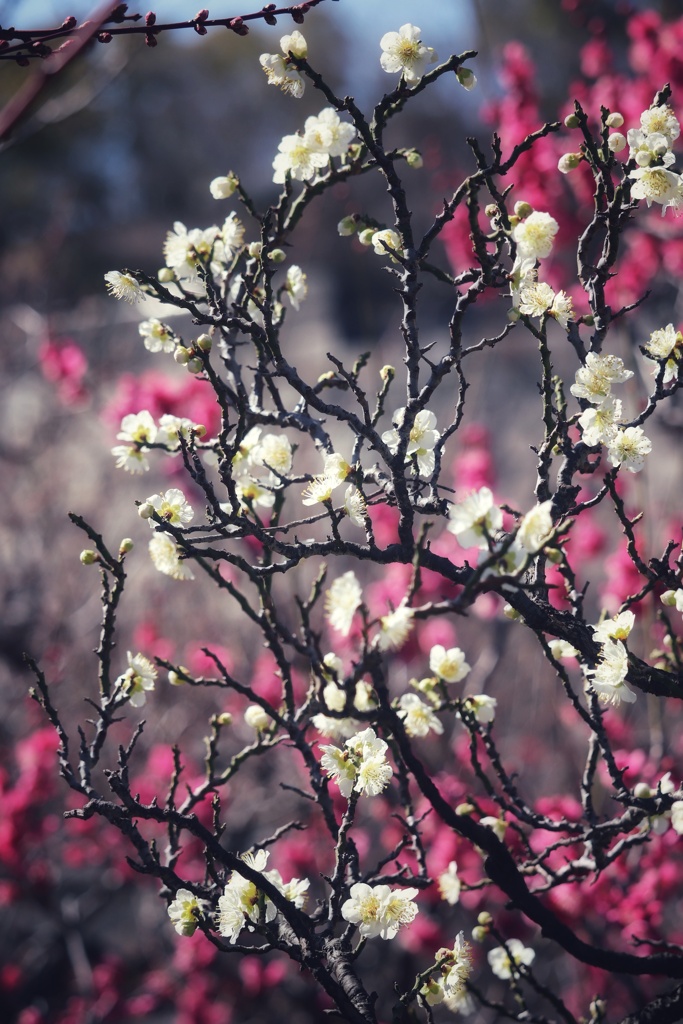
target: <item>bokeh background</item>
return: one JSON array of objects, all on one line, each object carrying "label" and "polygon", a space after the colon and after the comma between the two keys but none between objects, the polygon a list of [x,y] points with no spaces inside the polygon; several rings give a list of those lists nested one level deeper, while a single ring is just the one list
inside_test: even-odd
[{"label": "bokeh background", "polygon": [[[110,453],[122,414],[144,408],[210,418],[206,397],[182,369],[144,351],[136,325],[157,308],[130,307],[106,297],[103,274],[129,266],[153,272],[162,264],[162,243],[174,220],[201,227],[222,220],[229,208],[212,200],[207,183],[232,168],[248,186],[259,207],[274,198],[271,163],[279,141],[321,108],[310,87],[299,104],[265,85],[258,54],[277,51],[286,22],[240,38],[226,31],[167,34],[153,50],[134,37],[96,46],[52,83],[0,152],[0,468],[3,502],[0,524],[0,748],[5,766],[0,777],[0,896],[6,928],[0,929],[0,1018],[31,1024],[140,1020],[194,1022],[261,1021],[286,1009],[293,1020],[323,1019],[323,1009],[311,1007],[305,984],[278,964],[247,958],[240,967],[216,966],[197,944],[177,944],[156,894],[125,865],[123,849],[86,825],[60,822],[65,799],[56,776],[53,739],[29,698],[24,651],[41,661],[67,718],[79,715],[92,680],[99,611],[96,576],[77,561],[85,540],[66,518],[67,509],[83,514],[114,546],[127,534],[145,544],[133,502],[173,478],[155,470],[143,483],[115,471]],[[647,9],[670,21],[680,15],[679,3],[529,0],[340,0],[310,12],[304,28],[312,61],[338,91],[368,106],[389,87],[378,61],[380,35],[412,20],[441,55],[474,47],[478,88],[470,94],[444,81],[406,112],[395,132],[395,143],[417,147],[425,158],[411,185],[412,208],[426,226],[471,163],[464,136],[488,140],[492,107],[503,102],[510,83],[498,75],[506,46],[520,41],[535,64],[540,116],[551,119],[566,108],[575,82],[597,79],[595,40],[609,45],[618,72],[629,67],[628,16]],[[298,232],[295,261],[308,272],[310,290],[289,343],[324,371],[328,349],[350,359],[368,349],[376,366],[396,359],[399,311],[387,277],[372,254],[336,234],[339,217],[363,208],[388,218],[385,196],[377,185],[366,181],[319,202]],[[514,349],[472,380],[470,429],[463,451],[489,453],[501,492],[515,499],[533,486],[533,460],[528,449],[537,415],[531,353]],[[191,612],[139,554],[131,560],[131,599],[122,610],[120,649],[145,650],[201,668],[200,647],[209,642],[246,668],[252,655],[235,647],[234,637],[201,588],[193,592]],[[164,744],[180,742],[199,763],[207,713],[216,710],[208,697],[196,699],[196,716],[170,698],[162,698],[148,727],[147,776],[163,778],[169,767]],[[28,1],[0,3],[0,25],[45,26],[89,12],[90,4]],[[655,505],[659,522],[672,518],[680,493],[675,473],[652,472],[637,497]],[[670,267],[642,321],[653,330],[680,314],[679,286]],[[437,288],[424,292],[422,325],[426,336],[442,337],[449,312],[447,297]],[[32,72],[8,62],[0,64],[0,103],[6,104]],[[675,464],[681,434],[674,410],[661,433],[662,465]],[[499,625],[491,642],[476,623],[463,633],[485,661],[499,657]],[[159,21],[193,16],[189,0],[158,3]],[[509,730],[519,743],[531,712],[511,700]],[[210,6],[213,17],[246,13],[250,6],[221,2]],[[513,645],[505,676],[524,665],[524,652]],[[555,735],[541,708],[535,707],[532,727]],[[250,841],[249,809],[234,825]],[[484,330],[494,313],[485,310],[470,330]],[[458,247],[438,253],[445,268]],[[490,692],[504,698],[494,673]],[[604,559],[603,547],[585,556]]]}]

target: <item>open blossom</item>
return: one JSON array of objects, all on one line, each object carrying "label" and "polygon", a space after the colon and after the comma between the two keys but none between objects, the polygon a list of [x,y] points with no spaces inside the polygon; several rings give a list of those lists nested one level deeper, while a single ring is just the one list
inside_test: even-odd
[{"label": "open blossom", "polygon": [[456,905],[459,901],[461,889],[461,883],[457,873],[457,862],[451,861],[448,866],[447,870],[440,875],[437,880],[438,887],[441,898],[451,906]]},{"label": "open blossom", "polygon": [[635,623],[635,614],[631,611],[626,611],[604,620],[599,624],[590,627],[593,632],[593,639],[597,642],[603,644],[610,640],[625,640],[629,635]]},{"label": "open blossom", "polygon": [[177,580],[193,580],[194,576],[188,562],[180,557],[180,549],[173,539],[168,534],[156,532],[149,543],[149,551],[152,562],[158,571]]},{"label": "open blossom", "polygon": [[305,135],[313,135],[321,150],[327,153],[329,157],[344,157],[350,144],[356,136],[356,129],[352,124],[341,120],[338,113],[331,106],[322,110],[318,115],[307,118],[304,125]]},{"label": "open blossom", "polygon": [[344,502],[344,511],[354,525],[363,528],[365,525],[365,518],[367,514],[367,506],[363,496],[356,486],[349,485],[345,491]]},{"label": "open blossom", "polygon": [[188,937],[193,935],[197,927],[202,904],[191,891],[183,888],[176,890],[175,899],[168,905],[168,915],[174,925],[176,932],[180,935]]},{"label": "open blossom", "polygon": [[484,550],[488,549],[488,539],[501,529],[503,520],[502,511],[494,504],[492,491],[487,487],[483,487],[450,508],[448,530],[453,533],[463,548],[477,547]]},{"label": "open blossom", "polygon": [[558,223],[549,213],[534,211],[513,229],[512,236],[517,246],[518,256],[522,258],[535,260],[548,257],[552,249],[554,238],[559,229]]},{"label": "open blossom", "polygon": [[587,355],[585,364],[576,371],[575,382],[570,388],[571,394],[578,398],[582,398],[594,405],[601,405],[610,394],[612,384],[625,382],[633,376],[633,371],[627,370],[621,358],[613,355],[600,355],[592,352]]},{"label": "open blossom", "polygon": [[[654,360],[666,360],[663,383],[668,383],[678,377],[679,367],[679,360],[683,351],[683,334],[675,329],[671,323],[664,328],[651,333],[649,341],[645,345],[646,352]],[[658,366],[654,372],[659,372]]]},{"label": "open blossom", "polygon": [[123,273],[116,271],[110,271],[103,276],[105,280],[109,294],[118,299],[134,304],[140,300],[144,294],[138,282],[131,274]]},{"label": "open blossom", "polygon": [[157,673],[157,669],[149,659],[140,653],[133,655],[129,650],[127,653],[128,669],[116,679],[115,686],[126,698],[133,707],[142,707],[146,700],[146,692],[153,690]]},{"label": "open blossom", "polygon": [[157,443],[165,444],[170,450],[179,450],[181,437],[186,441],[190,440],[193,432],[197,433],[204,430],[202,426],[185,417],[179,417],[172,414],[163,414],[159,420],[159,430],[157,436]]},{"label": "open blossom", "polygon": [[299,266],[293,265],[288,269],[285,284],[286,294],[293,308],[298,311],[301,303],[306,297],[308,293],[307,276]]},{"label": "open blossom", "polygon": [[382,36],[380,43],[382,52],[380,59],[381,66],[384,71],[391,74],[401,72],[406,82],[411,85],[417,85],[425,73],[428,65],[435,62],[438,58],[433,48],[425,46],[420,39],[421,30],[416,26],[406,22],[397,32],[389,32]]},{"label": "open blossom", "polygon": [[662,216],[669,205],[677,209],[680,208],[681,198],[681,180],[680,176],[664,167],[656,166],[654,167],[640,167],[630,172],[629,176],[634,182],[631,188],[631,194],[634,199],[646,199],[648,207],[654,202],[662,205]]},{"label": "open blossom", "polygon": [[375,253],[379,255],[391,255],[393,251],[402,252],[402,242],[401,237],[398,232],[393,229],[385,229],[375,232],[372,236],[372,244]]},{"label": "open blossom", "polygon": [[464,705],[466,709],[472,713],[477,721],[481,724],[488,724],[494,721],[497,704],[497,699],[484,694],[478,694],[469,696],[464,699]]},{"label": "open blossom", "polygon": [[348,571],[334,581],[327,592],[325,600],[325,608],[330,626],[345,635],[350,632],[353,616],[362,603],[362,589],[353,571]]},{"label": "open blossom", "polygon": [[289,54],[304,60],[307,56],[307,44],[303,35],[298,30],[292,33],[281,37],[280,44],[283,56],[276,54],[262,54],[259,59],[260,63],[266,74],[268,80],[268,84],[278,86],[286,93],[300,99],[305,90],[305,81],[288,59]]},{"label": "open blossom", "polygon": [[397,650],[401,648],[414,625],[412,609],[403,604],[395,610],[380,618],[380,631],[377,642],[381,651]]},{"label": "open blossom", "polygon": [[273,161],[274,174],[273,179],[274,183],[283,184],[288,173],[294,180],[305,181],[314,178],[319,169],[326,167],[329,161],[328,155],[316,138],[315,134],[308,133],[304,136],[297,134],[284,136],[278,147],[278,153]]},{"label": "open blossom", "polygon": [[424,737],[431,731],[441,735],[444,730],[442,724],[431,707],[423,702],[417,694],[408,693],[402,695],[399,700],[398,717],[403,720],[406,732],[410,737]]},{"label": "open blossom", "polygon": [[111,452],[116,460],[116,468],[122,469],[133,474],[141,474],[149,470],[149,461],[144,453],[149,450],[145,448],[140,448],[130,447],[126,445],[113,446]]},{"label": "open blossom", "polygon": [[447,650],[441,645],[436,644],[431,648],[429,661],[430,669],[435,675],[449,683],[462,681],[470,670],[470,665],[466,663],[464,651],[456,647]]},{"label": "open blossom", "polygon": [[538,552],[549,539],[554,527],[551,513],[552,501],[550,500],[539,504],[523,516],[518,528],[515,541],[526,551],[532,554]]},{"label": "open blossom", "polygon": [[182,491],[177,488],[172,488],[161,494],[152,494],[140,507],[140,513],[143,518],[147,518],[152,529],[156,529],[159,524],[150,516],[153,510],[162,520],[174,526],[183,526],[191,522],[194,516],[194,511],[187,501]]},{"label": "open blossom", "polygon": [[369,727],[347,739],[344,751],[332,745],[321,745],[322,752],[321,767],[337,784],[342,795],[348,799],[353,791],[369,796],[375,796],[382,792],[391,781],[393,774],[392,769],[386,758],[387,743],[376,736],[373,729]]},{"label": "open blossom", "polygon": [[157,427],[153,418],[146,409],[136,414],[129,414],[123,417],[120,430],[116,439],[138,445],[151,444],[155,442],[157,434]]},{"label": "open blossom", "polygon": [[167,266],[172,269],[179,280],[194,282],[198,281],[198,265],[207,265],[211,261],[221,261],[225,254],[221,237],[221,231],[215,224],[205,229],[194,228],[188,230],[182,222],[176,221],[173,226],[173,230],[168,232],[164,245],[164,253]]},{"label": "open blossom", "polygon": [[393,890],[387,885],[371,886],[365,883],[360,882],[354,884],[349,891],[349,899],[344,902],[341,908],[342,917],[351,923],[358,925],[360,934],[364,938],[380,937],[387,940],[394,938],[401,926],[412,922],[417,914],[419,908],[412,902],[419,891],[414,888]]},{"label": "open blossom", "polygon": [[608,640],[601,648],[600,658],[595,669],[586,671],[586,675],[593,689],[598,695],[601,702],[616,706],[622,701],[633,703],[636,699],[636,694],[628,688],[625,681],[628,671],[628,653],[623,643],[619,640]]},{"label": "open blossom", "polygon": [[[251,921],[257,921],[263,904],[263,911],[266,922],[272,921],[277,913],[275,906],[266,899],[260,900],[257,886],[234,870],[218,902],[218,919],[217,924],[219,933],[231,942],[236,942],[242,929]],[[260,849],[254,854],[248,853],[241,855],[244,862],[255,871],[264,872],[270,851]]]},{"label": "open blossom", "polygon": [[270,470],[276,475],[273,479],[277,483],[277,476],[286,476],[292,468],[292,446],[285,434],[266,434],[251,451],[253,465],[262,466]]},{"label": "open blossom", "polygon": [[652,107],[643,112],[640,117],[641,127],[644,133],[651,134],[658,133],[664,136],[670,144],[680,136],[680,125],[669,105],[664,104],[656,107]]},{"label": "open blossom", "polygon": [[532,285],[536,280],[537,275],[536,266],[536,259],[529,257],[523,258],[518,255],[509,274],[512,303],[513,307],[519,307],[521,299],[521,291]]},{"label": "open blossom", "polygon": [[221,230],[221,234],[224,252],[223,253],[224,258],[228,259],[238,251],[244,245],[244,235],[245,227],[233,211],[226,219]]},{"label": "open blossom", "polygon": [[159,352],[172,352],[175,348],[175,337],[171,329],[157,319],[151,319],[140,324],[138,329],[147,350],[154,353]]},{"label": "open blossom", "polygon": [[620,466],[633,473],[639,472],[644,466],[644,458],[652,451],[652,444],[650,440],[644,433],[641,427],[630,427],[616,431],[607,442],[609,458],[613,466]]},{"label": "open blossom", "polygon": [[532,282],[521,288],[519,309],[522,314],[539,318],[546,314],[552,316],[565,330],[569,320],[573,318],[573,308],[571,298],[563,291],[555,292],[546,282]]},{"label": "open blossom", "polygon": [[[434,471],[435,463],[434,448],[441,435],[436,429],[436,417],[430,410],[424,409],[416,414],[410,433],[406,453],[406,462],[411,462],[414,458],[417,463],[417,469],[420,475],[429,476]],[[403,424],[406,410],[404,406],[394,412],[392,419],[395,428],[382,433],[382,440],[394,455],[398,449],[400,440],[400,430]]]},{"label": "open blossom", "polygon": [[608,397],[597,407],[591,406],[582,413],[578,421],[582,431],[582,441],[591,448],[604,443],[608,443],[617,431],[622,417],[622,404],[620,400]]},{"label": "open blossom", "polygon": [[506,948],[500,947],[489,951],[487,958],[492,971],[498,978],[506,980],[512,977],[520,965],[529,966],[535,958],[535,951],[527,947],[518,939],[513,938],[506,941]]}]

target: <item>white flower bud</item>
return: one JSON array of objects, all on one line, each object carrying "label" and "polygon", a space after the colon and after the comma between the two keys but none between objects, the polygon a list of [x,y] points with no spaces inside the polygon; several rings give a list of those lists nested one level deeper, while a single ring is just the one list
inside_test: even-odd
[{"label": "white flower bud", "polygon": [[361,244],[365,246],[369,246],[372,245],[372,241],[374,236],[376,232],[376,228],[365,228],[359,233],[358,237]]},{"label": "white flower bud", "polygon": [[618,128],[622,127],[624,123],[624,119],[621,113],[617,112],[613,112],[606,118],[606,125],[611,128]]},{"label": "white flower bud", "polygon": [[566,174],[577,168],[582,160],[581,153],[569,152],[561,156],[558,162],[558,169],[561,173]]},{"label": "white flower bud", "polygon": [[172,269],[168,267],[163,267],[158,270],[157,277],[160,283],[170,283],[174,281],[175,277],[174,273]]},{"label": "white flower bud", "polygon": [[189,372],[193,374],[197,374],[201,372],[203,368],[202,360],[198,357],[194,357],[188,360],[186,365]]},{"label": "white flower bud", "polygon": [[565,117],[564,122],[565,126],[569,129],[574,129],[578,127],[580,122],[576,114],[572,113]]},{"label": "white flower bud", "polygon": [[418,169],[422,167],[424,162],[421,153],[414,149],[406,152],[405,156],[408,166],[412,169]]},{"label": "white flower bud", "polygon": [[518,620],[522,618],[521,613],[519,612],[508,603],[505,603],[503,609],[503,613],[505,617],[512,621]]},{"label": "white flower bud", "polygon": [[207,353],[211,351],[212,345],[212,339],[209,334],[203,333],[196,340],[195,345],[202,351]]},{"label": "white flower bud", "polygon": [[119,548],[119,554],[121,555],[126,554],[133,550],[134,546],[134,541],[130,538],[124,538],[121,542]]},{"label": "white flower bud", "polygon": [[673,607],[676,603],[676,592],[672,590],[668,590],[661,594],[660,600],[662,604],[668,607]]},{"label": "white flower bud", "polygon": [[608,146],[611,152],[616,153],[621,151],[627,146],[627,141],[624,135],[619,132],[613,132],[608,139]]},{"label": "white flower bud", "polygon": [[356,233],[358,222],[357,217],[353,215],[350,215],[343,218],[338,222],[337,229],[338,234],[342,237],[348,237]]},{"label": "white flower bud", "polygon": [[456,806],[455,811],[456,815],[461,816],[469,816],[475,811],[475,807],[471,804],[467,803],[462,803]]},{"label": "white flower bud", "polygon": [[533,212],[533,208],[527,201],[518,201],[514,207],[514,215],[521,219],[524,219],[530,216]]},{"label": "white flower bud", "polygon": [[639,167],[647,167],[651,162],[651,153],[646,150],[638,150],[635,155],[635,160]]},{"label": "white flower bud", "polygon": [[216,716],[216,721],[218,725],[223,726],[230,726],[233,720],[233,716],[228,712],[224,712]]},{"label": "white flower bud", "polygon": [[244,721],[250,727],[260,732],[268,728],[271,724],[271,718],[260,705],[251,705],[244,711]]},{"label": "white flower bud", "polygon": [[472,937],[474,941],[479,942],[484,942],[488,935],[488,929],[480,926],[475,926],[472,931]]},{"label": "white flower bud", "polygon": [[183,346],[178,345],[174,352],[174,359],[178,364],[182,365],[186,365],[190,358],[190,350]]},{"label": "white flower bud", "polygon": [[80,554],[80,562],[84,565],[90,565],[95,563],[98,559],[98,555],[94,550],[90,549],[84,549]]},{"label": "white flower bud", "polygon": [[150,519],[153,514],[155,510],[153,504],[146,502],[141,504],[138,508],[138,513],[139,517],[146,520]]},{"label": "white flower bud", "polygon": [[647,799],[653,796],[652,791],[650,787],[647,783],[641,782],[634,787],[634,796],[639,799]]},{"label": "white flower bud", "polygon": [[477,78],[469,68],[461,67],[457,70],[456,74],[459,84],[467,91],[471,91],[477,85]]},{"label": "white flower bud", "polygon": [[484,926],[489,926],[493,923],[493,919],[490,913],[486,911],[482,911],[484,912],[479,913],[477,920],[479,925]]},{"label": "white flower bud", "polygon": [[281,248],[277,248],[268,252],[268,259],[277,264],[283,263],[286,259],[286,253]]},{"label": "white flower bud", "polygon": [[507,311],[507,319],[511,322],[516,322],[520,320],[521,314],[519,308],[514,307]]},{"label": "white flower bud", "polygon": [[231,171],[227,176],[219,176],[212,180],[209,187],[212,195],[214,199],[225,199],[231,197],[239,184],[239,180],[235,174]]},{"label": "white flower bud", "polygon": [[253,242],[248,245],[247,251],[250,257],[255,259],[259,259],[261,255],[262,249],[262,242]]}]

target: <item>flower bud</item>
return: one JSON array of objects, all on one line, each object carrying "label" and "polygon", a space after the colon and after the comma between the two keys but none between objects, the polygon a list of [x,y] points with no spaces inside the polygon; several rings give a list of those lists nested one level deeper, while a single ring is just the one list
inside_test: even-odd
[{"label": "flower bud", "polygon": [[379,373],[381,380],[386,383],[389,380],[393,379],[396,372],[395,367],[389,364],[385,364],[380,370]]},{"label": "flower bud", "polygon": [[472,936],[473,940],[480,943],[485,941],[488,935],[488,930],[480,926],[475,926],[472,931]]},{"label": "flower bud", "polygon": [[239,183],[237,176],[231,170],[227,176],[220,176],[214,179],[210,183],[210,192],[214,199],[223,199],[231,197],[234,193]]},{"label": "flower bud", "polygon": [[641,782],[634,787],[634,796],[638,799],[647,799],[652,797],[652,791],[650,787],[647,783]]},{"label": "flower bud", "polygon": [[133,550],[134,546],[134,543],[132,539],[127,537],[122,540],[119,547],[119,554],[121,555],[126,554]]},{"label": "flower bud", "polygon": [[356,215],[349,215],[342,218],[337,225],[337,231],[340,237],[348,237],[356,233],[358,223],[358,219]]},{"label": "flower bud", "polygon": [[359,232],[358,238],[361,244],[365,246],[369,246],[372,245],[372,239],[376,232],[376,228],[366,228]]},{"label": "flower bud", "polygon": [[456,74],[459,84],[467,91],[471,91],[477,85],[477,78],[469,68],[461,67],[457,70]]},{"label": "flower bud", "polygon": [[202,351],[207,353],[211,351],[212,345],[212,339],[209,334],[203,333],[196,339],[195,343],[196,347]]},{"label": "flower bud", "polygon": [[262,242],[251,242],[247,248],[248,254],[251,258],[258,259],[261,257],[262,247]]},{"label": "flower bud", "polygon": [[676,605],[676,600],[675,591],[671,590],[668,590],[661,594],[660,600],[663,605],[668,607],[672,607]]},{"label": "flower bud", "polygon": [[271,718],[261,706],[257,705],[251,705],[244,711],[244,720],[247,725],[259,732],[268,728],[271,723]]},{"label": "flower bud", "polygon": [[202,424],[194,424],[194,434],[199,438],[204,437],[207,432],[207,428]]},{"label": "flower bud", "polygon": [[520,309],[513,307],[507,311],[507,317],[508,321],[514,323],[520,320],[521,314]]},{"label": "flower bud", "polygon": [[216,715],[216,723],[220,726],[230,726],[233,720],[233,716],[229,712],[226,712]]},{"label": "flower bud", "polygon": [[573,129],[578,128],[580,123],[578,117],[575,113],[571,113],[565,117],[564,122],[565,126],[569,129]]},{"label": "flower bud", "polygon": [[[176,686],[185,685],[185,680],[182,675],[171,669],[168,674],[168,680],[171,685]],[[179,666],[182,671],[186,671],[183,666]]]},{"label": "flower bud", "polygon": [[158,272],[157,276],[160,283],[169,283],[174,281],[175,277],[174,273],[172,269],[168,267],[162,267]]},{"label": "flower bud", "polygon": [[93,564],[98,561],[98,556],[95,550],[89,549],[85,549],[81,551],[79,558],[80,558],[80,562],[84,565],[89,565]]},{"label": "flower bud", "polygon": [[516,621],[522,619],[521,613],[519,612],[508,603],[505,603],[503,609],[503,613],[506,618],[512,621]]},{"label": "flower bud", "polygon": [[493,919],[490,913],[486,911],[482,911],[484,912],[479,913],[477,920],[479,925],[486,927],[492,925]]},{"label": "flower bud", "polygon": [[190,358],[190,349],[180,345],[175,348],[173,357],[176,362],[181,365],[186,365]]},{"label": "flower bud", "polygon": [[521,219],[525,219],[533,213],[533,207],[528,202],[522,201],[518,201],[514,207],[514,215]]},{"label": "flower bud", "polygon": [[615,111],[610,114],[607,118],[605,123],[608,127],[613,128],[618,128],[622,127],[624,123],[624,119],[621,113]]},{"label": "flower bud", "polygon": [[414,149],[406,152],[405,156],[408,166],[412,169],[418,169],[422,167],[424,162],[421,153]]},{"label": "flower bud", "polygon": [[555,565],[560,564],[563,560],[563,555],[560,549],[553,547],[544,548],[544,553],[549,562]]},{"label": "flower bud", "polygon": [[608,147],[612,153],[621,152],[626,147],[627,143],[625,136],[619,132],[613,132],[608,138]]},{"label": "flower bud", "polygon": [[587,326],[593,327],[595,323],[595,317],[591,314],[586,314],[581,318],[581,322]]},{"label": "flower bud", "polygon": [[155,510],[153,504],[146,502],[138,505],[138,515],[143,519],[149,519],[153,515]]},{"label": "flower bud", "polygon": [[665,157],[663,156],[670,150],[666,142],[661,142],[654,146],[653,151],[655,156],[659,158]]},{"label": "flower bud", "polygon": [[186,365],[189,372],[193,374],[197,374],[201,372],[203,368],[203,364],[200,358],[195,356],[195,357],[189,359]]},{"label": "flower bud", "polygon": [[569,152],[561,156],[558,162],[558,169],[561,173],[566,174],[577,168],[582,160],[581,153]]},{"label": "flower bud", "polygon": [[499,215],[499,210],[498,206],[494,203],[489,203],[485,208],[485,214],[487,218],[492,219]]},{"label": "flower bud", "polygon": [[277,264],[283,263],[286,259],[286,253],[281,248],[277,248],[268,252],[268,259]]},{"label": "flower bud", "polygon": [[468,816],[472,814],[475,810],[474,805],[467,803],[463,803],[456,806],[455,813],[459,816]]},{"label": "flower bud", "polygon": [[647,167],[651,162],[651,153],[646,150],[638,150],[635,156],[635,160],[639,167]]}]

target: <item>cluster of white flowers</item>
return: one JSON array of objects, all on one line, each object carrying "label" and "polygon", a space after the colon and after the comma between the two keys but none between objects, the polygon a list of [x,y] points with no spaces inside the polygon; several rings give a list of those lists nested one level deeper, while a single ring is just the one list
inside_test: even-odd
[{"label": "cluster of white flowers", "polygon": [[[330,651],[323,659],[323,678],[327,680],[322,692],[323,704],[331,711],[341,712],[347,705],[347,691],[340,682],[343,678],[343,665],[341,659]],[[320,713],[311,718],[312,725],[324,736],[335,739],[348,739],[363,729],[362,723],[353,717],[336,718]],[[377,705],[376,695],[370,683],[360,679],[355,685],[353,700],[353,707],[360,712],[369,711]]]},{"label": "cluster of white flowers", "polygon": [[[413,471],[424,477],[428,477],[433,473],[435,466],[435,460],[434,449],[441,433],[436,429],[436,417],[431,411],[424,409],[417,413],[410,431],[409,439],[406,451],[405,462],[413,464]],[[398,449],[400,441],[400,431],[403,425],[406,410],[403,406],[394,412],[392,419],[394,425],[393,429],[386,431],[382,434],[382,440],[394,455]]]},{"label": "cluster of white flowers", "polygon": [[203,288],[199,276],[199,267],[210,269],[213,275],[219,279],[224,275],[227,265],[244,244],[244,226],[233,211],[226,219],[222,227],[214,225],[204,229],[194,228],[188,230],[184,224],[178,221],[174,223],[173,230],[168,232],[164,245],[164,253],[166,265],[172,274],[172,279],[182,283],[185,288]]},{"label": "cluster of white flowers", "polygon": [[306,40],[300,32],[297,30],[280,38],[280,43],[282,54],[262,54],[259,59],[268,79],[268,84],[278,86],[284,92],[296,98],[301,98],[305,88],[305,81],[293,65],[289,55],[302,59],[306,59],[308,51]]},{"label": "cluster of white flowers", "polygon": [[592,407],[585,410],[579,418],[583,441],[591,447],[606,444],[612,465],[621,466],[631,472],[638,472],[643,468],[645,457],[653,447],[641,427],[620,427],[622,415],[622,402],[611,395],[612,384],[625,382],[633,376],[633,372],[626,369],[621,358],[613,355],[602,355],[591,352],[587,355],[585,364],[577,370],[574,384],[569,388],[573,395],[590,403]]},{"label": "cluster of white flowers", "polygon": [[129,414],[123,417],[117,439],[126,443],[114,446],[111,450],[116,460],[116,466],[134,474],[141,474],[149,469],[148,453],[152,444],[162,446],[171,453],[179,453],[181,436],[188,442],[193,434],[198,437],[206,433],[203,425],[195,423],[189,419],[169,414],[162,414],[157,425],[148,409],[135,414]]},{"label": "cluster of white flowers", "polygon": [[116,680],[114,685],[117,693],[134,707],[140,707],[144,705],[146,700],[146,693],[153,690],[157,674],[157,669],[149,659],[140,653],[133,655],[129,650],[127,654],[128,668]]},{"label": "cluster of white flowers", "polygon": [[382,884],[374,886],[359,881],[350,887],[348,899],[342,905],[341,912],[344,919],[353,924],[358,925],[360,935],[364,938],[380,937],[387,940],[395,937],[400,927],[412,922],[417,914],[419,908],[412,902],[419,891],[414,888],[393,890],[387,885]]},{"label": "cluster of white flowers", "polygon": [[[266,923],[273,921],[277,915],[277,908],[258,888],[255,884],[244,877],[237,871],[233,871],[218,902],[218,917],[217,924],[219,933],[230,942],[236,943],[242,929],[260,920],[262,914]],[[242,860],[252,869],[263,873],[264,877],[289,901],[298,909],[304,906],[309,885],[309,880],[292,879],[285,884],[278,870],[264,871],[269,855],[268,851],[261,849],[254,854],[248,853],[242,854]]]},{"label": "cluster of white flowers", "polygon": [[439,977],[429,979],[422,988],[420,994],[428,1005],[445,1004],[450,1011],[466,1014],[473,1011],[474,1005],[467,991],[465,984],[472,971],[472,950],[462,931],[458,935],[452,948],[440,948],[436,954],[436,960],[440,973]]},{"label": "cluster of white flowers", "polygon": [[515,207],[515,225],[512,231],[512,237],[516,244],[517,254],[510,274],[512,303],[516,315],[521,314],[538,318],[551,315],[565,330],[573,314],[572,299],[563,291],[555,292],[549,284],[537,280],[536,262],[550,255],[559,226],[556,220],[546,212],[532,210],[528,203],[519,202]]},{"label": "cluster of white flowers", "polygon": [[[272,508],[275,501],[276,491],[282,487],[284,480],[291,471],[293,459],[293,450],[289,440],[285,434],[266,434],[262,436],[262,428],[257,426],[250,429],[243,438],[232,460],[232,472],[241,513],[252,507]],[[220,509],[228,514],[235,514],[229,503],[220,503]]]},{"label": "cluster of white flowers", "polygon": [[[626,677],[628,673],[628,652],[622,640],[607,638],[601,645],[599,659],[594,669],[584,669],[587,680],[592,689],[597,693],[601,702],[617,706],[623,701],[627,703],[634,703],[637,695],[626,685]],[[602,639],[598,631],[601,627],[593,627],[596,631],[596,639]]]},{"label": "cluster of white flowers", "polygon": [[274,173],[273,180],[276,184],[283,184],[289,174],[293,180],[306,181],[313,179],[317,173],[328,166],[333,158],[345,158],[349,146],[356,135],[356,129],[350,123],[341,121],[339,115],[332,107],[323,109],[317,116],[308,117],[305,122],[303,132],[284,136],[278,147],[278,153],[273,162]]},{"label": "cluster of white flowers", "polygon": [[[493,503],[493,496],[489,488],[483,487],[449,509],[449,529],[464,547],[477,547],[488,556],[489,552],[495,553],[500,550],[500,557],[494,570],[506,573],[516,572],[526,564],[529,556],[537,554],[552,538],[555,527],[552,517],[552,501],[541,502],[524,515],[520,520],[512,543],[498,539],[492,535],[502,527],[502,510]],[[502,544],[507,546],[502,552]]]},{"label": "cluster of white flowers", "polygon": [[[659,363],[665,360],[665,371],[662,383],[666,384],[678,378],[680,361],[683,354],[683,334],[670,323],[664,328],[653,331],[648,342],[644,346],[647,356]],[[654,373],[659,373],[659,366],[656,366]]]},{"label": "cluster of white flowers", "polygon": [[393,774],[392,769],[386,758],[387,743],[377,736],[372,728],[369,727],[346,740],[345,751],[333,745],[321,745],[322,752],[321,767],[337,784],[342,795],[348,799],[353,791],[368,796],[375,796],[382,792],[390,782]]},{"label": "cluster of white flowers", "polygon": [[431,731],[437,734],[443,734],[444,729],[443,725],[436,715],[433,709],[416,694],[406,693],[399,698],[398,705],[398,717],[403,720],[406,734],[411,737],[425,737]]},{"label": "cluster of white flowers", "polygon": [[680,134],[679,122],[667,104],[649,108],[640,115],[640,128],[628,130],[629,158],[635,161],[638,166],[628,174],[632,181],[631,194],[634,199],[645,199],[649,207],[653,202],[662,205],[662,215],[671,207],[677,215],[683,208],[683,177],[670,168],[676,160],[672,151],[673,144]]}]

